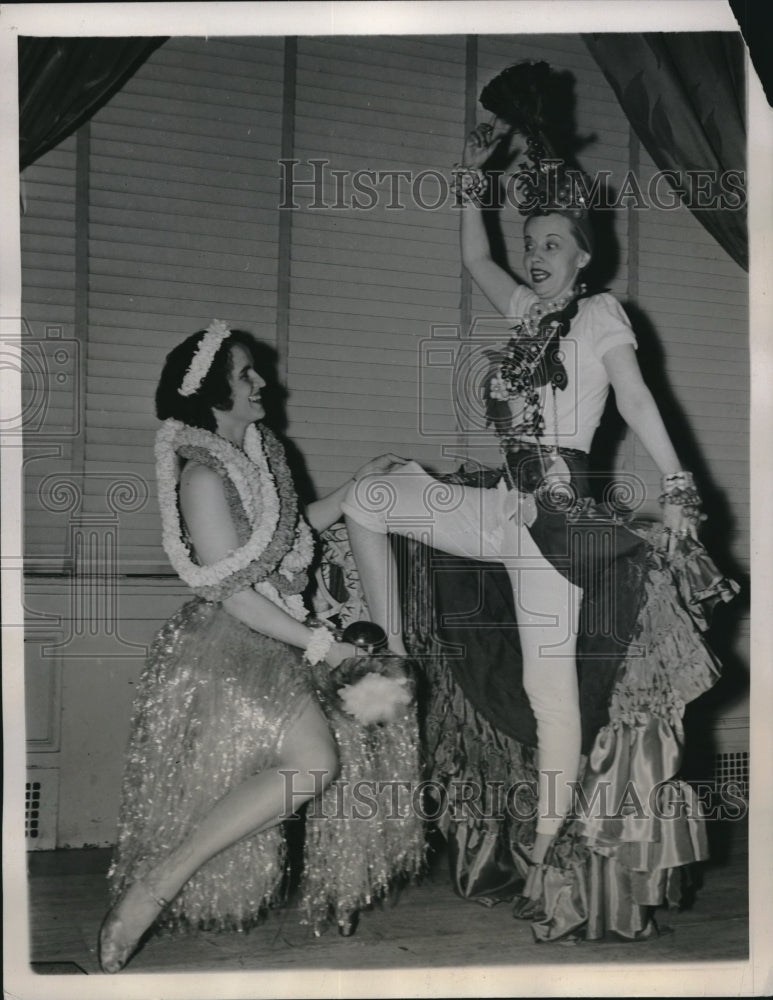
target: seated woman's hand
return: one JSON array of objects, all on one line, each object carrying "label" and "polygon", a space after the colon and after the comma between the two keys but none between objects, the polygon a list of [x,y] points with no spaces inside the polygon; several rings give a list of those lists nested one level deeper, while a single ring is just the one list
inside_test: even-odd
[{"label": "seated woman's hand", "polygon": [[361,650],[352,643],[340,642],[334,642],[325,657],[325,661],[331,668],[335,669],[344,661],[357,655]]},{"label": "seated woman's hand", "polygon": [[391,453],[386,453],[371,460],[359,468],[354,474],[353,479],[357,481],[365,476],[372,475],[381,475],[386,474],[406,464],[407,460],[401,457]]}]

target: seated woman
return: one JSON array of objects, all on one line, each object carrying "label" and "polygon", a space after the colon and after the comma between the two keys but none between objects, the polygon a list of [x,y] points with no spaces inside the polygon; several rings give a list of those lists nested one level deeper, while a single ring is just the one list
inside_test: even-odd
[{"label": "seated woman", "polygon": [[[334,783],[362,778],[413,781],[418,780],[417,730],[409,695],[399,685],[388,725],[371,726],[343,709],[337,672],[352,664],[357,648],[323,627],[309,627],[304,602],[314,550],[313,534],[338,520],[347,483],[301,512],[281,444],[262,421],[261,378],[253,338],[217,322],[187,339],[168,355],[156,395],[157,415],[164,421],[155,442],[164,549],[180,578],[198,595],[179,610],[157,634],[138,686],[124,776],[117,847],[108,878],[115,902],[99,932],[99,961],[105,973],[122,970],[151,925],[238,929],[252,924],[277,896],[285,873],[285,844],[279,824]],[[386,890],[391,877],[418,870],[424,851],[422,826],[413,812],[379,809],[373,822],[341,812],[340,797],[326,806],[324,797],[308,819],[302,912],[317,931],[332,912],[344,934],[354,930],[357,909]],[[354,477],[394,467],[394,455],[368,462]]]},{"label": "seated woman", "polygon": [[[654,933],[650,909],[674,888],[667,871],[704,856],[705,842],[688,787],[669,783],[679,766],[682,706],[715,682],[717,669],[676,592],[664,544],[674,566],[698,555],[699,496],[691,474],[684,471],[637,363],[635,336],[619,303],[610,294],[588,294],[579,279],[594,254],[587,209],[555,164],[546,141],[524,108],[508,106],[517,72],[502,86],[489,86],[482,99],[496,115],[492,123],[478,127],[467,142],[460,176],[462,257],[465,265],[493,306],[515,324],[513,339],[491,354],[484,384],[487,423],[493,427],[505,457],[501,473],[485,488],[449,482],[439,500],[436,482],[415,463],[351,485],[343,505],[368,604],[376,621],[390,632],[392,648],[401,653],[404,642],[388,534],[424,533],[432,547],[455,556],[502,563],[510,579],[521,654],[510,668],[518,671],[536,721],[538,775],[536,833],[523,858],[530,874],[517,914],[530,917],[541,940],[579,932],[595,938],[610,930],[634,939]],[[656,531],[637,530],[595,505],[587,457],[611,387],[621,413],[663,475],[663,526]],[[493,261],[480,207],[489,183],[481,167],[505,137],[518,144],[521,130],[530,130],[519,191],[529,205],[524,231],[523,284]],[[705,564],[709,599],[730,599],[735,588]],[[583,752],[591,756],[579,799],[592,806],[569,827]],[[604,880],[615,879],[627,904],[607,913]],[[639,823],[626,812],[626,790],[649,810]],[[678,817],[661,815],[679,796],[688,804]],[[662,785],[662,802],[652,803]],[[614,874],[601,872],[601,859]]]}]

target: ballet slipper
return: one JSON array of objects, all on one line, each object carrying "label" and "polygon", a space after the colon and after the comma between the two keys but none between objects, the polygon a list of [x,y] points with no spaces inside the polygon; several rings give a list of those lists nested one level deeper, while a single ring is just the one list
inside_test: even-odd
[{"label": "ballet slipper", "polygon": [[335,921],[340,936],[345,937],[354,936],[359,924],[360,911],[357,907],[349,910],[335,908],[335,911],[331,908],[328,913],[326,918],[314,925],[313,932],[315,937],[320,938],[329,928],[332,922]]},{"label": "ballet slipper", "polygon": [[359,923],[359,909],[353,909],[353,910],[337,914],[337,923],[339,935],[343,937],[349,937],[355,934]]},{"label": "ballet slipper", "polygon": [[[98,961],[103,973],[114,974],[122,970],[137,950],[143,937],[167,905],[167,901],[153,893],[142,879],[137,879],[124,893],[119,900],[106,915],[100,929],[98,941]],[[126,935],[123,921],[119,915],[120,911],[130,905],[130,896],[142,895],[141,903],[150,911],[149,918],[143,922],[141,931],[132,935]]]}]

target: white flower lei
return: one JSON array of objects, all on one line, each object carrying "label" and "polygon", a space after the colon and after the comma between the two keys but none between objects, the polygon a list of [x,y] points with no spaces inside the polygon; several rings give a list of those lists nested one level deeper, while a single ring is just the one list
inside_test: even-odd
[{"label": "white flower lei", "polygon": [[[244,454],[232,444],[217,434],[168,418],[157,432],[155,447],[159,504],[161,513],[163,547],[173,567],[183,581],[192,588],[216,585],[234,573],[243,569],[259,558],[272,538],[279,519],[279,495],[261,444],[260,434],[254,424],[249,426],[245,435]],[[256,523],[256,499],[261,505],[260,522],[247,543],[214,564],[202,566],[194,562],[184,540],[177,499],[177,487],[180,471],[177,449],[183,445],[204,448],[222,463],[234,485],[251,526]]]},{"label": "white flower lei", "polygon": [[301,518],[296,529],[293,546],[287,553],[280,565],[279,571],[285,578],[290,579],[300,570],[308,566],[312,556],[314,543],[310,527],[306,521]]},{"label": "white flower lei", "polygon": [[231,330],[222,320],[213,320],[198,344],[196,350],[178,391],[181,396],[187,397],[193,394],[198,389],[210,368],[214,359],[215,355],[225,339],[231,335]]}]

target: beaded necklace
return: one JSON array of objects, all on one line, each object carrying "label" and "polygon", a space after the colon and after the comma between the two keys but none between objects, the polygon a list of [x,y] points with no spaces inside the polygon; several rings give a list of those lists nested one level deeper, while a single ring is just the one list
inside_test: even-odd
[{"label": "beaded necklace", "polygon": [[[545,431],[545,420],[539,390],[549,384],[552,391],[554,417],[556,421],[556,448],[558,447],[557,432],[557,390],[564,390],[568,384],[568,378],[559,344],[560,338],[568,332],[571,320],[576,314],[579,291],[574,289],[552,302],[534,301],[526,314],[513,328],[514,335],[502,351],[488,353],[492,364],[486,380],[485,393],[487,408],[487,421],[502,438],[503,449],[523,438],[541,439]],[[523,409],[517,424],[510,410],[509,400],[517,398],[523,402]]]}]

